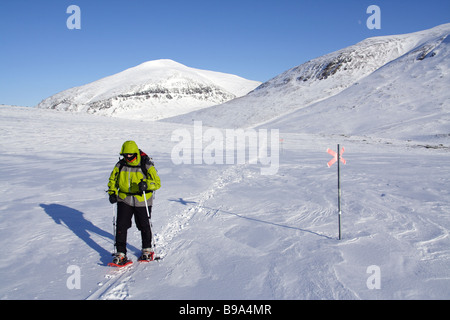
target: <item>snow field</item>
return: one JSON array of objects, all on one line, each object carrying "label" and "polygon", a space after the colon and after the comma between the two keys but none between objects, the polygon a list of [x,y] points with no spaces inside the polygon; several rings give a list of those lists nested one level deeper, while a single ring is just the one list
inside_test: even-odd
[{"label": "snow field", "polygon": [[[448,147],[433,149],[421,147],[420,143],[370,137],[300,134],[279,131],[283,142],[280,151],[280,166],[277,175],[262,176],[259,165],[174,165],[171,160],[171,134],[180,124],[135,121],[26,108],[0,107],[0,159],[4,165],[0,169],[1,242],[6,253],[0,263],[0,299],[446,299],[450,298],[449,182]],[[160,262],[136,264],[125,270],[107,268],[113,248],[112,209],[105,192],[108,177],[116,161],[122,142],[133,138],[142,149],[153,157],[162,181],[162,188],[157,191],[152,217],[157,249],[164,259]],[[335,149],[338,142],[345,148],[346,165],[341,167],[343,240],[337,240],[337,196],[336,165],[328,169],[326,164],[330,159],[327,148]],[[129,233],[128,255],[135,261],[140,251],[140,235],[133,223]],[[369,266],[379,266],[381,289],[368,289]],[[68,289],[67,282],[71,275],[67,270],[70,265],[80,269],[80,289]]]}]

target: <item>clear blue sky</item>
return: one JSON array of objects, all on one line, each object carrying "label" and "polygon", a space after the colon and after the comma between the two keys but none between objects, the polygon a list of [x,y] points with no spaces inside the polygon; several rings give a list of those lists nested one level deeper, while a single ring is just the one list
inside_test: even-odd
[{"label": "clear blue sky", "polygon": [[[191,67],[235,74],[253,80],[266,81],[286,70],[314,58],[356,43],[368,37],[414,32],[450,22],[450,0],[289,0],[106,0],[0,0],[0,104],[34,106],[43,99],[60,91],[91,82],[150,60],[169,58]],[[69,5],[78,5],[81,10],[81,30],[69,30],[65,24],[71,14],[65,13]],[[378,5],[381,10],[381,29],[367,29],[366,22],[371,15],[365,12],[370,5]]]}]

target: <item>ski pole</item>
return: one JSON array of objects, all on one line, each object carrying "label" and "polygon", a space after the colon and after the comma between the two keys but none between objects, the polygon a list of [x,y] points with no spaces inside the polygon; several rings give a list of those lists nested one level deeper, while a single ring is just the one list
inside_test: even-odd
[{"label": "ski pole", "polygon": [[154,237],[152,229],[152,224],[147,202],[146,195],[145,191],[143,191],[143,194],[146,208],[147,214],[149,221],[151,236],[152,246],[153,250],[155,253],[155,260],[159,260],[156,256],[156,249],[155,244]]},{"label": "ski pole", "polygon": [[116,241],[116,219],[115,215],[114,204],[112,204],[113,218],[113,233],[114,237],[113,248],[113,252],[115,256],[116,253],[116,245],[115,247]]},{"label": "ski pole", "polygon": [[338,184],[338,215],[339,233],[339,240],[341,240],[342,239],[341,234],[341,195],[340,176],[340,152],[340,146],[338,143],[337,148],[337,156]]},{"label": "ski pole", "polygon": [[148,207],[147,199],[146,198],[146,194],[144,190],[143,193],[145,204],[146,209],[148,218],[150,221],[150,215]]}]

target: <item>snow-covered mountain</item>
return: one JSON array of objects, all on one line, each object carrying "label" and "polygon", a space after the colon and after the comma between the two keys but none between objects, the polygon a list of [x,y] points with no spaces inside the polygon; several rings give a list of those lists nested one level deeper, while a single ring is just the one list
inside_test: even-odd
[{"label": "snow-covered mountain", "polygon": [[329,133],[351,135],[365,135],[408,140],[428,140],[432,139],[448,141],[450,135],[450,23],[444,32],[428,39],[398,58],[357,82],[347,89],[332,97],[283,116],[264,125],[270,127],[278,127],[289,132],[292,131]]},{"label": "snow-covered mountain", "polygon": [[[439,112],[448,113],[450,93],[448,89],[450,82],[450,56],[448,52],[450,24],[445,24],[428,30],[407,34],[369,38],[357,44],[312,60],[293,68],[266,82],[244,97],[211,107],[167,120],[188,123],[193,119],[202,120],[204,124],[222,127],[252,127],[285,116],[289,124],[289,131],[316,133],[324,132],[363,134],[364,130],[345,130],[340,112],[346,109],[345,119],[362,129],[367,121],[373,125],[370,129],[381,129],[386,119],[403,122],[413,117],[424,117],[432,113],[438,116]],[[413,107],[414,112],[404,112]],[[448,117],[444,124],[448,126]],[[312,105],[321,101],[318,106]],[[403,108],[399,108],[399,104],[403,104]],[[414,105],[407,105],[413,101]]]},{"label": "snow-covered mountain", "polygon": [[143,63],[137,66],[113,75],[82,86],[69,89],[54,95],[42,101],[37,107],[41,108],[91,113],[136,119],[154,120],[185,113],[202,108],[222,103],[244,95],[258,86],[260,82],[248,80],[234,75],[192,68],[186,66],[169,59],[163,59]]}]

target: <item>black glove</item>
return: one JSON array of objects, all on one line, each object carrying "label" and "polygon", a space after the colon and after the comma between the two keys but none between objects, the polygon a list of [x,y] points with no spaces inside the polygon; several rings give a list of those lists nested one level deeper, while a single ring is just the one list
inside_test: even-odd
[{"label": "black glove", "polygon": [[109,200],[111,204],[113,204],[117,202],[117,195],[115,194],[110,194],[109,196]]},{"label": "black glove", "polygon": [[147,183],[143,180],[141,180],[141,181],[138,185],[140,191],[142,192],[147,191],[148,185],[147,187]]}]

